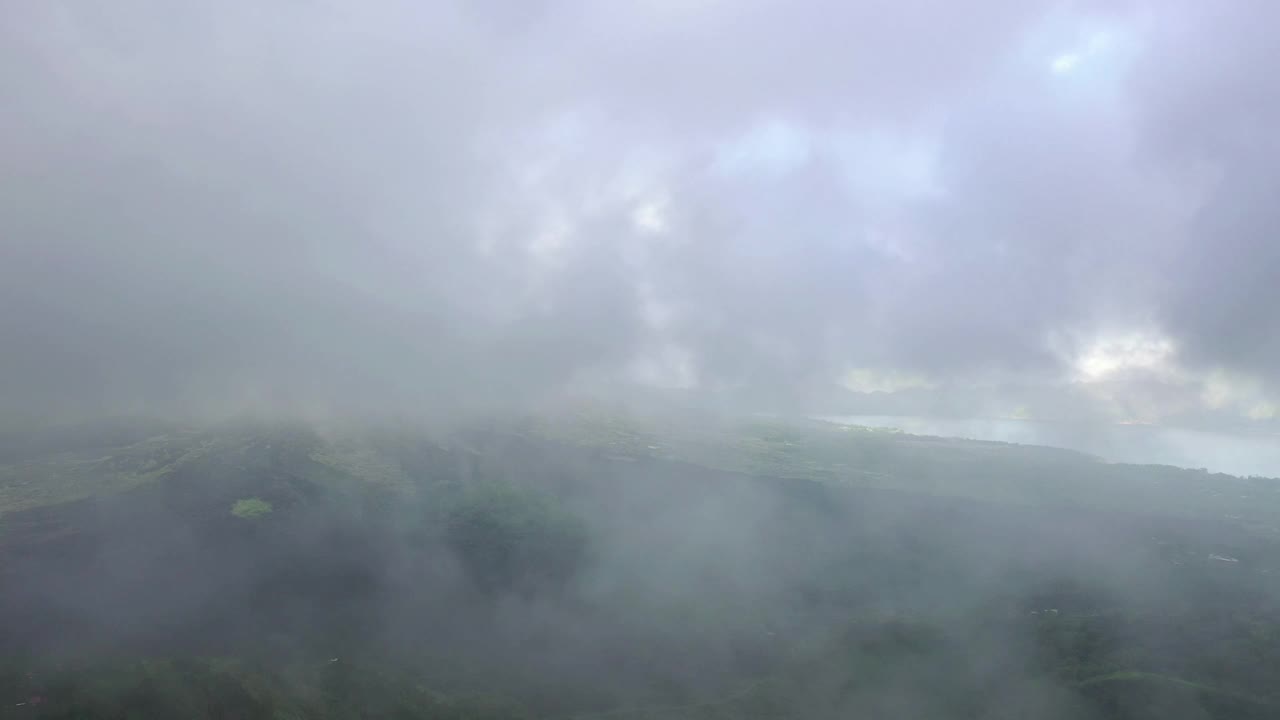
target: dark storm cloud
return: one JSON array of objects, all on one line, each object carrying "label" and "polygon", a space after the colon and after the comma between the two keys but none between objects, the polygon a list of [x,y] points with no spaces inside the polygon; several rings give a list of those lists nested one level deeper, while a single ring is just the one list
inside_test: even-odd
[{"label": "dark storm cloud", "polygon": [[5,338],[0,383],[9,410],[22,413],[252,407],[406,409],[524,399],[579,381],[645,378],[757,394],[769,403],[827,386],[852,366],[921,374],[940,382],[1062,383],[1097,334],[1144,332],[1169,335],[1188,369],[1268,374],[1277,365],[1273,308],[1276,142],[1267,134],[1276,106],[1265,75],[1276,66],[1263,5],[989,2],[964,7],[933,3],[650,2],[600,5],[549,0],[532,3],[223,5],[205,10],[154,2],[10,4],[0,36],[0,79],[7,107],[0,119],[0,330]]}]

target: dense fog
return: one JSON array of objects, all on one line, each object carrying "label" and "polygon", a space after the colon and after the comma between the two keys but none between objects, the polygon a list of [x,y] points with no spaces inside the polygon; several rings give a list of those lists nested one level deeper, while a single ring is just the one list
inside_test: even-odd
[{"label": "dense fog", "polygon": [[1138,720],[1249,720],[1280,717],[1280,302],[1280,171],[1277,6],[1264,2],[984,0],[980,2],[722,0],[195,3],[0,1],[0,718],[559,718],[836,718]]}]

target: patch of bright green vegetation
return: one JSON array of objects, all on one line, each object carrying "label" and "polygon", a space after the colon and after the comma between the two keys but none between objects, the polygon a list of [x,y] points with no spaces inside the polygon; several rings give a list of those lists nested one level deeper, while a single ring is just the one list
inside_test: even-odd
[{"label": "patch of bright green vegetation", "polygon": [[271,503],[256,497],[237,500],[231,507],[231,513],[237,517],[245,519],[256,519],[271,513],[273,511],[273,507]]},{"label": "patch of bright green vegetation", "polygon": [[349,477],[371,485],[407,492],[412,492],[413,484],[400,465],[391,458],[379,453],[375,449],[362,446],[355,442],[348,441],[329,444],[311,453],[311,459],[339,473],[341,477]]}]

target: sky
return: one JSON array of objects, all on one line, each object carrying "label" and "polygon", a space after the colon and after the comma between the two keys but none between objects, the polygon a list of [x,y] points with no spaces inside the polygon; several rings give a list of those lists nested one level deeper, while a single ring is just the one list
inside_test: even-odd
[{"label": "sky", "polygon": [[545,398],[572,388],[642,387],[734,398],[755,409],[824,409],[877,392],[970,414],[1181,424],[1271,421],[1280,409],[1280,193],[1280,47],[1271,41],[1280,6],[1270,2],[985,0],[971,3],[796,0],[335,2],[177,4],[151,0],[0,2],[0,390],[7,413],[28,416],[285,408],[305,412],[454,410]]}]

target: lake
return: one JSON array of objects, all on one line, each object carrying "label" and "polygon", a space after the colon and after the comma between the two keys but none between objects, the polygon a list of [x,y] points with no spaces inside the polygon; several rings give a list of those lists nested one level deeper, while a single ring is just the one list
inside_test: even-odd
[{"label": "lake", "polygon": [[1165,464],[1244,476],[1254,475],[1280,477],[1280,437],[1267,435],[1246,435],[1147,425],[1091,425],[1007,419],[961,419],[909,416],[837,416],[822,419],[843,424],[900,429],[905,433],[1057,447],[1080,451],[1114,462],[1149,464]]}]

